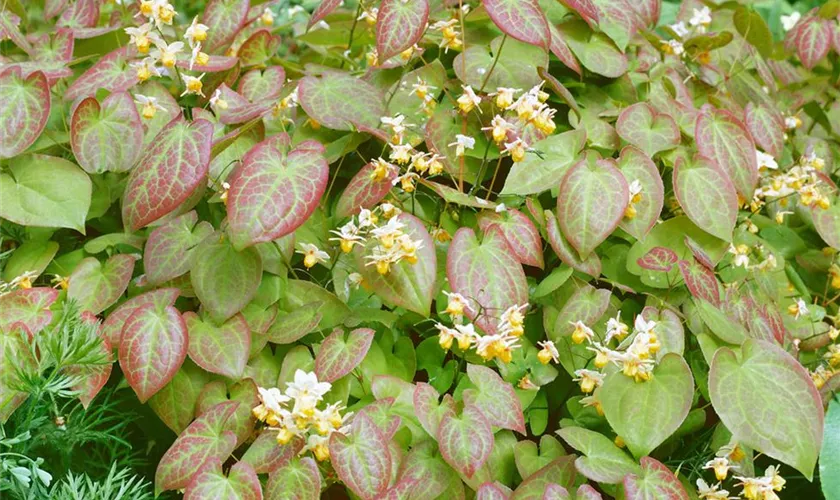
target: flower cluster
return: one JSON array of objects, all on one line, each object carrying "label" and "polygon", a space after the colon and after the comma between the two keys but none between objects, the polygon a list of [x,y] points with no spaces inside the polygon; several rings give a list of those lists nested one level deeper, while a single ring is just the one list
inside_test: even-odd
[{"label": "flower cluster", "polygon": [[32,281],[38,277],[38,273],[34,271],[27,271],[7,282],[0,279],[0,297],[17,289],[28,289],[33,287]]},{"label": "flower cluster", "polygon": [[301,452],[311,451],[318,461],[328,460],[330,456],[328,445],[329,439],[334,431],[346,435],[350,428],[345,424],[353,412],[342,413],[344,409],[339,403],[329,404],[322,409],[317,408],[331,388],[331,383],[319,382],[315,374],[298,369],[295,373],[293,382],[288,382],[286,391],[282,392],[277,388],[258,388],[261,404],[253,408],[252,413],[258,420],[267,424],[272,431],[277,431],[277,443],[284,446],[295,437],[305,439],[305,445]]},{"label": "flower cluster", "polygon": [[[415,125],[404,122],[406,117],[400,113],[392,117],[384,116],[380,118],[381,123],[387,128],[390,135],[389,146],[391,150],[388,161],[381,157],[372,161],[373,170],[370,175],[370,179],[375,182],[384,182],[390,178],[393,185],[399,184],[404,192],[410,193],[415,190],[415,184],[421,175],[437,175],[443,172],[443,165],[441,161],[441,156],[435,153],[429,153],[415,150],[411,144],[404,141],[406,131]],[[434,99],[427,95],[431,99],[434,103]]]},{"label": "flower cluster", "polygon": [[761,185],[755,190],[753,198],[749,204],[750,210],[756,214],[765,204],[778,203],[778,207],[788,207],[790,196],[798,194],[800,204],[807,207],[817,206],[822,209],[828,209],[831,205],[823,182],[818,173],[825,168],[825,161],[814,153],[810,153],[801,157],[798,163],[792,166],[786,171],[780,170],[772,157],[768,158],[762,154],[758,156],[762,170]]},{"label": "flower cluster", "polygon": [[476,313],[465,297],[458,293],[444,291],[448,299],[447,308],[443,311],[451,316],[455,327],[449,327],[437,322],[435,326],[439,331],[439,345],[446,350],[451,348],[453,341],[457,341],[458,347],[465,352],[474,346],[477,355],[486,361],[498,359],[504,363],[510,363],[514,349],[519,348],[519,339],[524,333],[524,312],[529,304],[514,305],[506,309],[502,314],[497,324],[497,332],[493,334],[479,334],[472,323],[462,324],[465,311]]},{"label": "flower cluster", "polygon": [[[498,110],[488,126],[481,129],[489,132],[494,142],[508,154],[514,162],[524,161],[529,145],[525,138],[540,139],[553,133],[556,128],[554,117],[556,111],[547,105],[548,94],[542,90],[543,82],[517,97],[521,90],[514,88],[498,87],[496,91],[488,95]],[[474,99],[475,95],[469,86],[464,86],[464,93],[458,100],[459,109],[465,114],[470,111],[481,102]]]},{"label": "flower cluster", "polygon": [[[733,255],[732,261],[732,265],[736,267],[742,267],[747,270],[756,270],[760,271],[769,270],[774,270],[777,266],[777,261],[773,253],[769,252],[762,244],[751,246],[742,243],[740,244],[730,244],[728,252]],[[757,263],[752,264],[751,256],[755,257]]]},{"label": "flower cluster", "polygon": [[[669,26],[670,29],[680,40],[671,40],[665,41],[661,44],[660,48],[664,53],[681,57],[685,52],[683,42],[692,36],[706,33],[707,30],[712,21],[711,12],[710,8],[704,5],[700,9],[694,8],[687,25],[683,20]],[[708,52],[704,52],[697,59],[704,63],[708,63]]]}]

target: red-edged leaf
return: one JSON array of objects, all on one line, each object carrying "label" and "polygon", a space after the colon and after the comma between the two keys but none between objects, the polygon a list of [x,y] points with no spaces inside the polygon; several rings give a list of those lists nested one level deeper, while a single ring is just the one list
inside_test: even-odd
[{"label": "red-edged leaf", "polygon": [[256,102],[272,100],[279,98],[282,92],[286,77],[285,69],[281,66],[272,66],[263,70],[256,69],[246,72],[240,79],[237,87],[237,91],[250,102]]},{"label": "red-edged leaf", "polygon": [[515,305],[522,305],[528,302],[528,287],[522,267],[513,255],[500,230],[492,228],[484,234],[483,242],[479,242],[473,230],[469,228],[460,228],[456,233],[447,252],[447,275],[453,291],[462,294],[467,300],[470,307],[465,313],[484,331],[491,334],[496,333],[498,320],[506,309]]},{"label": "red-edged leaf", "polygon": [[443,403],[439,403],[439,394],[431,385],[421,382],[417,383],[413,393],[413,405],[418,419],[423,427],[429,435],[436,438],[440,424],[440,420],[445,412],[454,412],[454,407],[449,404],[453,401],[445,397]]},{"label": "red-edged leaf", "polygon": [[602,317],[609,307],[611,292],[607,289],[599,289],[585,283],[566,301],[555,320],[554,327],[552,331],[552,339],[556,341],[561,337],[570,336],[576,327],[572,323],[580,321],[587,325],[593,325]]},{"label": "red-edged leaf", "polygon": [[61,27],[74,29],[85,28],[92,28],[96,25],[99,18],[100,10],[100,3],[96,0],[76,0],[64,11],[56,23],[56,27]]},{"label": "red-edged leaf", "polygon": [[510,496],[512,492],[509,488],[498,482],[486,482],[479,487],[476,493],[476,500],[507,500]]},{"label": "red-edged leaf", "polygon": [[[414,498],[436,498],[446,491],[455,498],[463,499],[463,490],[462,483],[456,472],[443,461],[437,452],[437,444],[432,440],[425,440],[414,445],[403,461],[399,473],[401,480],[415,480]],[[460,487],[460,495],[456,494],[455,487]]]},{"label": "red-edged leaf", "polygon": [[738,208],[738,195],[728,176],[718,164],[700,155],[695,155],[692,161],[678,158],[674,166],[673,185],[675,196],[691,221],[706,232],[726,241],[730,241],[737,220]]},{"label": "red-edged leaf", "polygon": [[161,218],[174,210],[193,194],[196,189],[205,182],[209,166],[211,145],[213,133],[213,126],[209,121],[199,120],[190,123],[178,116],[168,124],[158,135],[139,161],[137,167],[130,173],[123,198],[122,215],[125,226],[133,231],[141,228]]},{"label": "red-edged leaf", "polygon": [[70,0],[45,0],[44,5],[44,15],[45,19],[50,19],[60,14],[66,7],[69,1]]},{"label": "red-edged leaf", "polygon": [[684,260],[680,260],[678,264],[681,273],[692,296],[702,299],[718,307],[720,306],[720,294],[718,281],[714,274],[711,270],[695,261],[691,262]]},{"label": "red-edged leaf", "polygon": [[182,365],[186,356],[188,340],[186,326],[182,317],[174,307],[158,304],[147,304],[137,308],[125,321],[119,346],[119,362],[128,382],[134,390],[141,402],[145,402],[168,383]]},{"label": "red-edged leaf", "polygon": [[551,36],[546,18],[540,6],[536,0],[482,0],[482,3],[491,19],[501,31],[515,39],[526,43],[549,49]]},{"label": "red-edged leaf", "polygon": [[321,0],[320,4],[314,9],[306,28],[310,28],[331,13],[337,8],[343,4],[343,0]]},{"label": "red-edged leaf", "polygon": [[764,151],[777,158],[782,155],[784,147],[784,120],[779,111],[765,104],[749,102],[745,108],[745,115],[744,122],[753,139]]},{"label": "red-edged leaf", "polygon": [[32,334],[38,333],[52,321],[52,314],[50,307],[58,297],[58,290],[42,287],[26,289],[19,289],[0,296],[0,330],[9,331],[15,323],[20,323]]},{"label": "red-edged leaf", "polygon": [[271,101],[262,101],[255,103],[249,102],[246,98],[235,91],[230,89],[224,82],[218,88],[221,97],[228,105],[228,109],[216,109],[215,112],[218,117],[220,123],[228,125],[244,123],[264,115],[270,110],[272,105]]},{"label": "red-edged leaf", "polygon": [[227,421],[224,428],[234,433],[237,437],[237,444],[241,445],[250,439],[257,421],[251,412],[260,402],[258,387],[252,378],[245,378],[229,387],[221,380],[217,380],[205,385],[196,403],[196,415],[201,416],[219,403],[230,401],[238,402],[240,404]]},{"label": "red-edged leaf", "polygon": [[190,481],[185,490],[184,500],[209,500],[213,499],[234,500],[262,500],[263,496],[261,485],[257,474],[251,466],[244,462],[237,462],[230,468],[227,478],[223,473],[221,460],[215,457],[207,460]]},{"label": "red-edged leaf", "polygon": [[592,0],[560,0],[560,2],[572,11],[578,14],[588,24],[594,29],[599,21],[599,10]]},{"label": "red-edged leaf", "polygon": [[337,432],[332,434],[329,444],[331,462],[338,476],[349,489],[364,500],[370,500],[375,498],[387,488],[392,472],[391,452],[387,442],[379,429],[367,416],[358,415],[354,418],[349,437]]},{"label": "red-edged leaf", "polygon": [[285,469],[289,462],[294,463],[294,459],[303,448],[305,442],[300,438],[293,438],[290,442],[285,445],[278,445],[276,437],[276,431],[272,431],[268,429],[263,429],[256,438],[248,447],[240,461],[250,464],[258,474],[271,473],[276,471]]},{"label": "red-edged leaf", "polygon": [[132,298],[121,304],[108,315],[102,326],[102,336],[113,346],[119,346],[121,341],[123,327],[125,322],[136,310],[142,306],[150,304],[157,304],[161,306],[173,306],[179,294],[179,290],[174,288],[164,288],[144,293]]},{"label": "red-edged leaf", "polygon": [[266,498],[270,500],[318,500],[321,495],[321,475],[317,464],[312,458],[304,457],[295,458],[288,464],[270,474],[266,488]]},{"label": "red-edged leaf", "polygon": [[796,45],[797,53],[802,63],[806,68],[811,69],[819,63],[828,53],[831,47],[833,21],[823,19],[817,16],[811,16],[800,22],[797,30]]},{"label": "red-edged leaf", "polygon": [[254,147],[244,158],[241,166],[227,179],[231,186],[228,201],[229,233],[234,246],[239,249],[261,242],[271,241],[291,233],[308,219],[317,207],[321,197],[326,189],[330,169],[324,157],[323,145],[315,141],[304,141],[289,152],[285,144],[285,136],[273,136]]},{"label": "red-edged leaf", "polygon": [[634,9],[646,27],[656,26],[660,16],[661,6],[662,0],[641,0],[637,1],[629,2],[630,6]]},{"label": "red-edged leaf", "polygon": [[521,403],[511,384],[505,381],[492,369],[484,366],[469,364],[467,368],[467,373],[470,380],[477,388],[463,391],[463,397],[465,405],[472,405],[479,409],[491,425],[506,429],[514,430],[524,435],[526,433],[524,417]]},{"label": "red-edged leaf", "polygon": [[238,31],[242,28],[246,21],[250,5],[249,0],[210,0],[204,9],[201,23],[208,26],[207,37],[204,43],[210,53],[229,44],[233,39]]},{"label": "red-edged leaf", "polygon": [[514,493],[510,498],[513,500],[532,500],[542,499],[545,491],[550,484],[557,484],[567,489],[573,486],[576,473],[574,463],[574,455],[568,455],[559,458],[544,467],[527,478],[519,485]]},{"label": "red-edged leaf", "polygon": [[703,248],[703,247],[690,237],[686,235],[684,239],[684,245],[688,248],[692,255],[698,262],[709,270],[714,271],[717,261],[713,259]]},{"label": "red-edged leaf", "polygon": [[397,176],[397,172],[391,171],[385,179],[375,181],[370,178],[375,166],[369,163],[364,166],[350,181],[337,202],[335,210],[337,217],[342,218],[357,214],[362,209],[370,209],[376,205],[385,198],[392,188],[392,182]]},{"label": "red-edged leaf", "polygon": [[678,126],[669,115],[656,112],[653,107],[646,103],[636,103],[626,108],[619,114],[616,124],[616,130],[620,137],[630,143],[640,148],[647,156],[651,157],[659,152],[675,148],[680,142],[680,132]]},{"label": "red-edged leaf", "polygon": [[710,105],[704,105],[697,120],[695,128],[695,139],[699,153],[718,164],[731,180],[737,192],[747,199],[752,199],[753,191],[758,179],[758,169],[754,143],[742,122],[729,112],[715,108]]},{"label": "red-edged leaf", "polygon": [[453,412],[446,412],[441,420],[437,435],[437,439],[441,454],[446,462],[460,473],[469,478],[482,467],[491,454],[494,444],[494,440],[491,425],[479,409],[469,405],[464,408],[462,413],[458,415]]},{"label": "red-edged leaf", "polygon": [[209,460],[215,459],[221,461],[226,460],[236,445],[236,438],[232,432],[223,430],[226,422],[239,404],[234,402],[225,402],[217,405],[195,420],[175,441],[160,460],[155,475],[155,487],[156,493],[169,490],[182,489],[188,485],[191,479],[203,466]]},{"label": "red-edged leaf", "polygon": [[181,433],[193,420],[196,415],[196,404],[202,391],[209,382],[211,375],[204,371],[188,359],[165,386],[149,399],[148,404],[159,418],[171,429],[177,434]]},{"label": "red-edged leaf", "polygon": [[70,140],[73,151],[80,166],[88,172],[96,174],[108,171],[122,172],[131,169],[140,155],[143,142],[143,127],[134,102],[128,92],[112,93],[100,103],[93,97],[86,98],[78,104],[71,117],[70,130]]},{"label": "red-edged leaf", "polygon": [[113,93],[126,91],[138,83],[136,71],[130,67],[129,63],[136,55],[136,50],[131,45],[116,50],[99,59],[93,66],[73,82],[63,94],[65,101],[74,101],[81,98],[95,95],[98,89],[103,88]]},{"label": "red-edged leaf", "polygon": [[144,266],[147,282],[152,285],[162,283],[178,277],[189,272],[193,254],[199,244],[215,232],[210,222],[198,221],[198,215],[194,210],[166,222],[154,230],[149,236],[144,249]]},{"label": "red-edged leaf", "polygon": [[650,457],[642,457],[640,462],[642,469],[641,475],[628,474],[623,481],[624,490],[627,500],[689,500],[689,497],[682,484],[675,474],[665,465]]},{"label": "red-edged leaf", "polygon": [[583,258],[588,257],[596,247],[608,237],[618,225],[629,202],[628,184],[613,159],[601,159],[594,155],[588,154],[586,158],[574,165],[565,175],[558,194],[557,217],[564,236]]},{"label": "red-edged leaf", "polygon": [[4,124],[0,129],[0,158],[10,158],[23,152],[40,136],[45,127],[50,114],[51,102],[51,96],[46,76],[40,71],[31,74],[24,78],[19,68],[10,68],[0,73],[0,120]]},{"label": "red-edged leaf", "polygon": [[80,261],[69,278],[69,286],[67,292],[68,299],[76,300],[81,310],[97,315],[116,302],[125,291],[130,281],[137,256],[125,254],[118,254],[111,257],[103,264],[94,257],[89,257]]},{"label": "red-edged leaf", "polygon": [[637,260],[638,265],[644,269],[655,271],[666,272],[670,271],[675,263],[676,264],[678,260],[677,254],[673,251],[664,247],[654,247],[646,254]]},{"label": "red-edged leaf", "polygon": [[664,187],[660,173],[650,157],[634,146],[628,146],[622,149],[618,162],[618,167],[629,184],[638,181],[641,186],[641,200],[635,203],[636,215],[631,219],[625,217],[621,219],[620,227],[641,241],[647,234],[659,218],[664,202]]},{"label": "red-edged leaf", "polygon": [[429,13],[429,0],[383,0],[379,7],[376,25],[376,49],[380,61],[385,61],[407,49],[411,48],[423,35],[426,29]]},{"label": "red-edged leaf", "polygon": [[395,397],[386,397],[375,401],[363,407],[358,414],[363,414],[369,418],[375,423],[380,430],[387,441],[390,441],[399,429],[403,419],[397,414],[394,408],[395,404]]},{"label": "red-edged leaf", "polygon": [[278,344],[290,344],[295,342],[316,329],[323,317],[319,310],[325,303],[318,301],[306,304],[302,307],[298,308],[290,313],[279,313],[265,333],[268,341]]},{"label": "red-edged leaf", "polygon": [[245,320],[241,314],[235,315],[219,326],[210,321],[204,321],[196,314],[192,312],[187,312],[183,315],[189,337],[188,354],[199,366],[210,372],[215,373],[237,380],[242,376],[249,356],[251,340],[251,333]]},{"label": "red-edged leaf", "polygon": [[539,232],[530,219],[523,213],[515,209],[508,209],[503,213],[482,211],[478,220],[480,229],[486,233],[493,227],[498,228],[516,257],[521,263],[542,269],[544,265],[542,249],[542,242]]},{"label": "red-edged leaf", "polygon": [[549,242],[552,248],[561,260],[574,269],[594,277],[599,277],[601,273],[601,261],[597,254],[593,252],[585,259],[581,259],[576,250],[571,246],[563,235],[555,214],[549,210],[545,210],[544,214],[546,222],[546,230]]},{"label": "red-edged leaf", "polygon": [[550,51],[564,64],[579,75],[582,75],[582,70],[578,62],[561,33],[553,23],[549,23],[549,27],[551,39]]},{"label": "red-edged leaf", "polygon": [[228,241],[212,242],[207,240],[196,251],[190,273],[191,282],[196,295],[214,320],[223,321],[237,313],[249,303],[256,293],[262,277],[262,266],[260,254],[255,248],[248,248],[240,252],[233,248]]},{"label": "red-edged leaf", "polygon": [[177,60],[177,67],[193,71],[197,73],[218,73],[229,70],[235,67],[238,62],[238,58],[229,56],[210,55],[208,61],[202,65],[193,63],[192,67],[190,66],[191,62],[185,53],[184,58]]},{"label": "red-edged leaf", "polygon": [[829,208],[825,210],[815,206],[810,210],[815,228],[824,241],[833,248],[840,249],[840,207],[835,203]]},{"label": "red-edged leaf", "polygon": [[368,328],[361,328],[353,330],[348,334],[341,328],[336,328],[322,343],[315,360],[315,370],[319,380],[326,382],[333,382],[348,374],[361,363],[370,348],[375,332]]},{"label": "red-edged leaf", "polygon": [[[576,500],[603,500],[602,495],[595,488],[588,484],[585,484],[580,486],[577,490],[576,495]],[[654,0],[658,2],[660,0]]]},{"label": "red-edged leaf", "polygon": [[265,65],[275,54],[280,46],[282,39],[278,36],[273,36],[269,30],[259,30],[242,43],[237,53],[240,63],[243,67],[256,66],[260,67]]},{"label": "red-edged leaf", "polygon": [[[299,100],[302,107],[310,117],[322,125],[335,130],[360,130],[367,131],[378,128],[380,124],[380,117],[385,115],[385,106],[383,96],[380,90],[365,81],[346,73],[331,71],[321,77],[307,76],[300,80],[298,87]],[[353,95],[352,99],[347,98],[348,94]]]},{"label": "red-edged leaf", "polygon": [[607,35],[601,32],[592,32],[590,28],[581,22],[574,21],[562,24],[558,28],[571,50],[584,67],[590,71],[609,78],[617,78],[625,74],[628,68],[628,62],[627,58]]}]

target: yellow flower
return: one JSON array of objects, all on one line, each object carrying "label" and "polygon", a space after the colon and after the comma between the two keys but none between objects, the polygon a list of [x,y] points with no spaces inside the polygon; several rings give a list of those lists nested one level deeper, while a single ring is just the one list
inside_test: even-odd
[{"label": "yellow flower", "polygon": [[514,162],[520,162],[524,160],[526,155],[526,151],[527,145],[521,138],[517,138],[514,142],[509,143],[505,143],[505,150],[510,153],[511,157]]},{"label": "yellow flower", "polygon": [[444,350],[448,350],[451,348],[453,341],[458,333],[457,331],[439,323],[435,325],[439,332],[439,344]]},{"label": "yellow flower", "polygon": [[490,95],[495,97],[494,101],[497,107],[503,110],[505,110],[512,106],[514,99],[514,94],[521,91],[520,89],[512,88],[498,87],[496,92]]},{"label": "yellow flower", "polygon": [[372,161],[371,163],[374,168],[370,175],[370,179],[375,182],[379,182],[385,180],[390,174],[392,172],[396,170],[396,167],[388,162],[381,158]]},{"label": "yellow flower", "polygon": [[461,86],[464,92],[456,101],[461,112],[465,114],[468,113],[474,109],[478,109],[481,113],[481,108],[477,108],[481,104],[481,99],[476,95],[471,86],[467,85],[468,86]]},{"label": "yellow flower", "polygon": [[464,315],[465,310],[472,311],[472,308],[465,297],[459,293],[442,291],[448,298],[447,308],[443,312],[450,315],[454,318],[459,319]]},{"label": "yellow flower", "polygon": [[56,274],[50,283],[54,283],[54,288],[59,288],[63,290],[67,290],[69,283],[69,277],[66,277]]},{"label": "yellow flower", "polygon": [[301,243],[301,249],[296,252],[304,255],[304,266],[307,268],[312,268],[317,264],[322,262],[329,261],[329,254],[321,250],[315,245],[308,243]]},{"label": "yellow flower", "polygon": [[541,364],[546,365],[552,361],[558,364],[559,360],[559,353],[555,345],[552,341],[548,340],[537,343],[543,348],[537,353],[538,360]]},{"label": "yellow flower", "polygon": [[714,471],[716,479],[719,481],[725,481],[732,466],[727,458],[723,457],[715,457],[713,460],[709,461],[704,465],[703,469],[711,469]]},{"label": "yellow flower", "polygon": [[287,427],[283,427],[279,429],[276,439],[277,443],[281,445],[285,445],[289,443],[294,436],[294,435]]},{"label": "yellow flower", "polygon": [[260,20],[264,26],[272,26],[274,23],[274,16],[272,12],[269,8],[265,8],[263,12],[260,17]]},{"label": "yellow flower", "polygon": [[626,444],[624,440],[621,436],[617,435],[616,436],[614,440],[615,445],[620,448],[625,448]]},{"label": "yellow flower", "polygon": [[828,346],[828,350],[823,356],[824,359],[826,359],[831,367],[835,368],[840,366],[840,348],[837,344],[833,344]]},{"label": "yellow flower", "polygon": [[135,94],[135,103],[142,105],[141,111],[141,115],[144,119],[151,120],[156,114],[157,110],[166,110],[157,102],[157,98],[153,97],[149,97],[141,94]]},{"label": "yellow flower", "polygon": [[572,380],[579,382],[580,387],[582,392],[587,393],[591,393],[598,387],[602,385],[605,377],[603,373],[596,371],[584,369],[579,369],[574,372],[575,378]]},{"label": "yellow flower", "polygon": [[580,344],[586,341],[591,341],[594,336],[594,332],[587,326],[583,322],[579,321],[570,322],[575,328],[571,336],[572,340],[575,344]]},{"label": "yellow flower", "polygon": [[201,80],[206,74],[201,74],[201,76],[195,77],[188,75],[183,75],[183,79],[185,84],[185,91],[181,95],[193,94],[198,95],[204,97],[203,90],[203,84]]}]

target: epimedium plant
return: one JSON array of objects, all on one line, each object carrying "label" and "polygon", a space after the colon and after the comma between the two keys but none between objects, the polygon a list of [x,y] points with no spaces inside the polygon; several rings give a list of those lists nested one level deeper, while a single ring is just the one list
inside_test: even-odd
[{"label": "epimedium plant", "polygon": [[[155,468],[155,493],[183,492],[185,498],[314,498],[341,489],[358,498],[726,499],[772,500],[789,494],[840,496],[838,307],[840,231],[835,174],[840,124],[840,2],[833,0],[803,12],[774,10],[771,24],[747,3],[575,0],[389,0],[291,5],[285,0],[136,1],[48,0],[24,4],[12,0],[0,14],[3,39],[0,73],[0,211],[4,241],[0,317],[0,418],[5,422],[53,393],[96,406],[100,391],[129,391],[177,435]],[[50,494],[108,497],[113,481],[142,498],[143,482],[111,468],[104,484],[73,473]],[[15,475],[17,493],[50,485],[49,463],[24,456],[6,457],[0,447],[0,471]],[[68,321],[83,322],[82,337],[57,334]],[[66,410],[55,404],[45,410],[59,423]],[[10,448],[29,438],[22,434],[0,441]]]}]

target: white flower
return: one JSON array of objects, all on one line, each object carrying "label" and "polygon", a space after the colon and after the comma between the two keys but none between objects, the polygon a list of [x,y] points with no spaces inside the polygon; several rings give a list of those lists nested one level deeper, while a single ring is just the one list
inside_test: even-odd
[{"label": "white flower", "polygon": [[689,21],[689,25],[696,27],[707,26],[712,22],[710,7],[704,6],[700,9],[693,9],[693,14]]},{"label": "white flower", "polygon": [[637,332],[645,334],[649,334],[653,331],[656,326],[656,322],[652,320],[647,322],[642,315],[637,315],[634,323],[634,327]]},{"label": "white flower", "polygon": [[364,228],[369,227],[374,225],[372,217],[373,217],[371,210],[367,209],[361,209],[359,215],[359,227]]},{"label": "white flower", "polygon": [[721,485],[718,483],[710,486],[701,478],[696,481],[698,495],[701,500],[729,500],[729,492],[726,490],[719,489]]},{"label": "white flower", "polygon": [[497,213],[502,213],[507,211],[507,208],[504,203],[499,203],[495,209],[496,214]]},{"label": "white flower", "polygon": [[750,249],[747,245],[741,244],[737,245],[730,244],[729,253],[734,254],[733,261],[733,265],[736,267],[744,267],[746,270],[749,266],[749,257]]},{"label": "white flower", "polygon": [[227,102],[222,98],[221,94],[221,90],[217,88],[214,92],[213,96],[209,100],[211,106],[217,109],[225,110],[228,106]]},{"label": "white flower", "polygon": [[798,298],[794,304],[790,306],[790,311],[794,312],[794,319],[798,319],[802,316],[809,314],[809,310],[806,303],[802,298]]},{"label": "white flower", "polygon": [[790,31],[798,22],[801,18],[801,14],[797,11],[795,11],[789,15],[782,15],[780,18],[784,31]]},{"label": "white flower", "polygon": [[330,257],[327,253],[319,249],[316,245],[309,243],[301,243],[300,245],[301,249],[296,251],[296,253],[304,254],[304,267],[310,268],[319,263],[329,261]]},{"label": "white flower", "polygon": [[156,43],[156,49],[150,52],[150,56],[155,60],[160,61],[163,66],[169,68],[174,67],[177,61],[177,56],[184,48],[184,43],[179,41],[168,44],[161,40],[160,43]]},{"label": "white flower", "polygon": [[158,110],[165,111],[167,110],[159,104],[157,98],[140,94],[135,94],[135,103],[136,103],[142,106],[141,112],[141,116],[146,119],[152,119]]},{"label": "white flower", "polygon": [[195,44],[202,42],[207,39],[207,31],[209,27],[198,22],[198,17],[195,17],[190,25],[185,32],[184,37],[189,42],[190,46],[195,46]]},{"label": "white flower", "polygon": [[465,149],[474,149],[476,140],[472,137],[460,134],[456,134],[456,141],[448,145],[449,147],[456,146],[456,156],[461,157],[465,155]]},{"label": "white flower", "polygon": [[286,396],[292,399],[299,399],[305,397],[314,397],[319,400],[331,389],[331,384],[327,382],[319,382],[317,376],[314,372],[305,372],[298,368],[295,372],[293,382],[287,382]]},{"label": "white flower", "polygon": [[325,20],[320,20],[310,28],[310,31],[314,31],[318,29],[329,30],[330,28],[329,24],[324,21]]},{"label": "white flower", "polygon": [[684,22],[682,21],[675,24],[669,26],[671,29],[678,37],[683,38],[690,33]]},{"label": "white flower", "polygon": [[668,40],[667,45],[670,49],[671,53],[677,56],[681,56],[684,52],[684,48],[683,44],[676,40]]},{"label": "white flower", "polygon": [[545,341],[538,342],[538,346],[541,346],[541,351],[538,352],[538,359],[544,364],[548,364],[548,361],[552,361],[555,363],[559,363],[559,352],[553,342],[549,340]]},{"label": "white flower", "polygon": [[609,343],[612,338],[617,338],[620,340],[627,334],[629,329],[627,325],[620,321],[620,312],[618,312],[615,318],[609,318],[606,326],[607,330],[607,334],[604,340],[605,343]]},{"label": "white flower", "polygon": [[188,75],[183,75],[182,77],[185,84],[185,89],[181,96],[189,94],[193,94],[197,95],[204,96],[203,90],[203,84],[201,80],[205,75],[203,72],[199,77],[195,77]]},{"label": "white flower", "polygon": [[264,407],[270,411],[279,414],[283,411],[282,404],[291,400],[291,398],[285,395],[277,388],[272,388],[266,389],[260,386],[258,390],[261,401]]},{"label": "white flower", "polygon": [[778,165],[773,156],[764,152],[756,150],[756,155],[757,163],[760,169],[767,169],[776,170],[778,169]]}]

